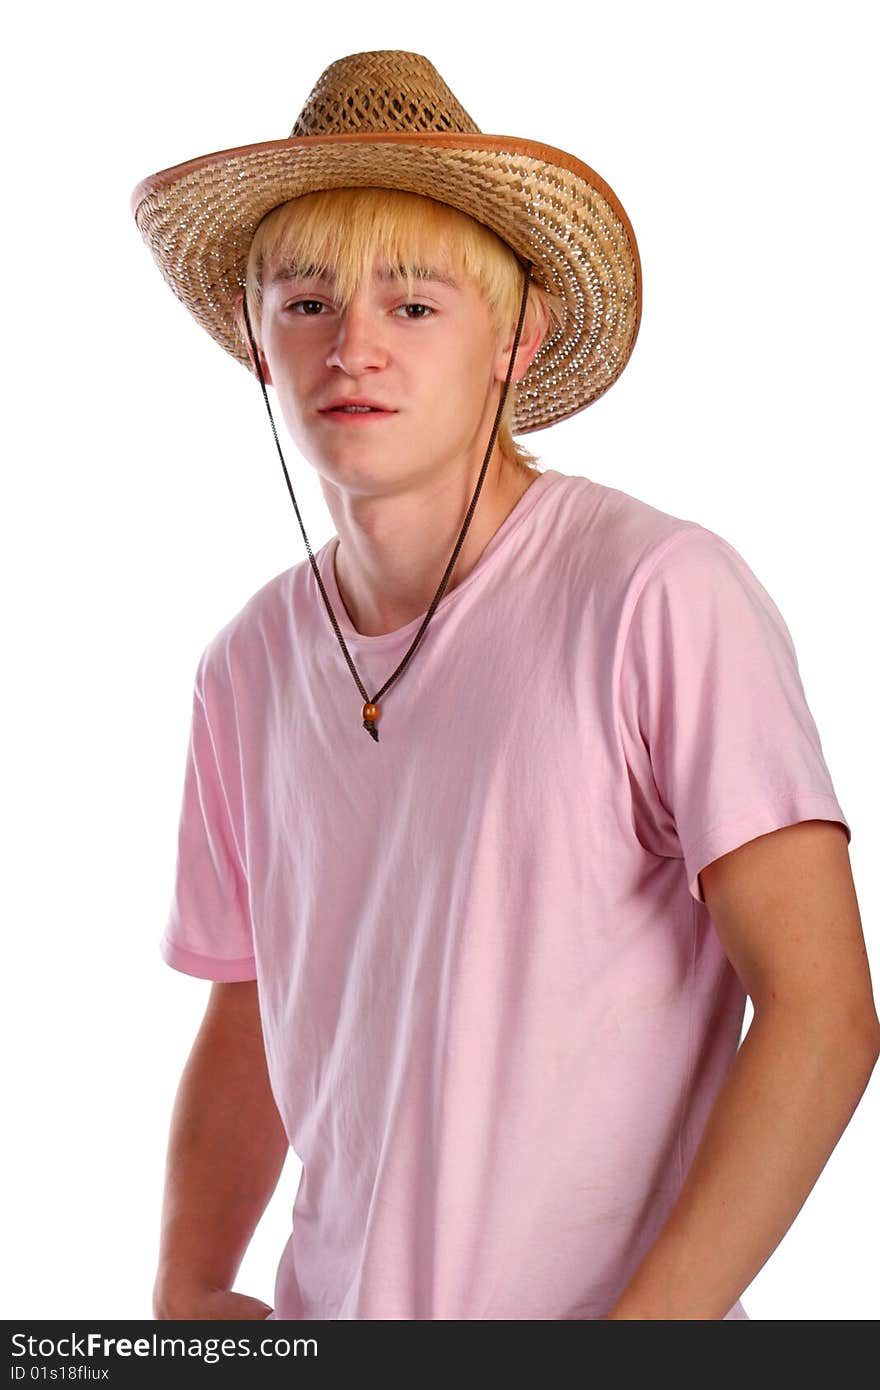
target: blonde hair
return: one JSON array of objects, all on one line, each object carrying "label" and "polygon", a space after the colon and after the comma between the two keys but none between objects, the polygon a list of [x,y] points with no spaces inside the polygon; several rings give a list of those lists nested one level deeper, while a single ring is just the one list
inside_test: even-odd
[{"label": "blonde hair", "polygon": [[[456,208],[411,192],[370,187],[324,190],[293,199],[272,210],[260,223],[250,246],[246,275],[247,308],[257,345],[263,347],[260,334],[264,269],[289,258],[317,273],[334,274],[336,294],[344,307],[360,282],[370,277],[377,253],[386,264],[400,268],[412,297],[418,269],[432,263],[439,249],[446,270],[476,282],[486,299],[496,334],[511,333],[516,327],[522,296],[522,268],[512,249],[492,231]],[[542,319],[545,334],[563,321],[563,300],[531,281],[523,327],[523,337]],[[501,454],[519,470],[531,471],[538,459],[512,438],[511,427],[516,400],[516,383],[511,379],[497,440]]]}]

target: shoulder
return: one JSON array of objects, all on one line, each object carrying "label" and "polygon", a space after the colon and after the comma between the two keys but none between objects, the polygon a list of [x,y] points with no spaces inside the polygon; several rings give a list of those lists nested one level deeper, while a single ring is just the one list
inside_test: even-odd
[{"label": "shoulder", "polygon": [[198,675],[203,694],[231,689],[238,681],[246,679],[253,688],[268,665],[274,665],[291,647],[298,595],[312,567],[307,557],[302,562],[275,575],[254,592],[208,641],[199,660]]},{"label": "shoulder", "polygon": [[617,641],[630,630],[635,615],[642,621],[662,625],[674,615],[686,624],[758,619],[763,626],[781,628],[784,624],[776,604],[732,541],[696,520],[657,507],[622,490],[581,477],[568,476],[558,490],[565,575],[570,579],[566,600],[600,626],[609,641]]},{"label": "shoulder", "polygon": [[687,541],[695,556],[711,554],[716,543],[723,546],[727,543],[696,521],[659,508],[625,491],[579,476],[569,476],[560,487],[559,506],[566,523],[564,529],[568,544],[582,560],[591,585],[604,589],[620,598],[633,598],[654,568],[669,554],[678,549]]}]

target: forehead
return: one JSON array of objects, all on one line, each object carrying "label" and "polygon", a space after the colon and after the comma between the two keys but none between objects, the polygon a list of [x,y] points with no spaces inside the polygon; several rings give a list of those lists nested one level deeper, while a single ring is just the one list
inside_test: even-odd
[{"label": "forehead", "polygon": [[[379,285],[406,281],[408,272],[417,280],[441,285],[453,290],[462,290],[464,277],[454,275],[442,255],[421,258],[405,265],[391,265],[377,254],[374,262],[372,274],[373,282]],[[331,285],[335,284],[337,277],[332,267],[320,267],[310,264],[295,255],[283,255],[271,263],[267,269],[266,286],[282,285],[294,280],[305,280]]]}]

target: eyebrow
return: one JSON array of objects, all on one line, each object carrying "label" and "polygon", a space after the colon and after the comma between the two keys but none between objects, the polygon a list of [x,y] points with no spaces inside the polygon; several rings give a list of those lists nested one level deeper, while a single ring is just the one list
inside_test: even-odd
[{"label": "eyebrow", "polygon": [[[295,262],[285,262],[273,272],[270,281],[271,286],[283,281],[297,279],[316,280],[323,283],[334,284],[336,277],[332,272],[323,272],[312,266],[304,266]],[[427,281],[443,284],[458,291],[462,287],[454,278],[433,267],[414,267],[412,271],[414,280]],[[378,273],[378,278],[383,281],[397,281],[406,279],[406,270],[403,266],[396,268],[385,268]]]}]

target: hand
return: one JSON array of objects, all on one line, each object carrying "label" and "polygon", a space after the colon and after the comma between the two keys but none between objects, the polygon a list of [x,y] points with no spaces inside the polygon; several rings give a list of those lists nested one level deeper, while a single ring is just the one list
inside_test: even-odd
[{"label": "hand", "polygon": [[228,1290],[195,1288],[185,1291],[179,1291],[176,1295],[154,1299],[154,1315],[157,1320],[265,1320],[273,1309],[261,1300]]}]

